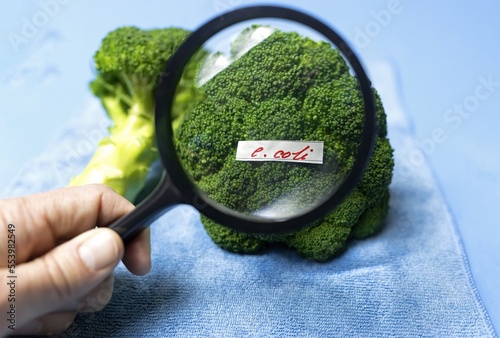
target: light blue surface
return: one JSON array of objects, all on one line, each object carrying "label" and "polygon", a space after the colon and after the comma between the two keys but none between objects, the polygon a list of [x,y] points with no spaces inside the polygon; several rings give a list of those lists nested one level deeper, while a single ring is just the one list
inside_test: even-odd
[{"label": "light blue surface", "polygon": [[[380,14],[395,2],[387,0],[355,1],[341,0],[332,2],[320,1],[291,1],[273,1],[305,9],[338,28],[368,65],[369,72],[374,61],[390,59],[397,68],[399,76],[400,98],[413,123],[410,127],[415,132],[417,143],[422,144],[438,127],[445,131],[447,138],[426,155],[458,226],[477,287],[495,326],[500,328],[500,296],[497,285],[500,274],[500,219],[497,214],[500,203],[500,141],[497,129],[500,124],[500,91],[496,88],[487,99],[480,100],[477,108],[457,126],[447,121],[442,114],[474,95],[481,78],[490,76],[500,82],[500,43],[499,2],[492,0],[454,3],[446,2],[400,0],[397,14],[392,14],[389,21],[381,21]],[[41,9],[40,0],[0,1],[0,159],[0,191],[27,171],[20,169],[42,153],[44,158],[50,157],[54,134],[71,121],[78,120],[84,108],[91,105],[86,84],[93,77],[90,60],[102,37],[110,30],[125,24],[133,24],[145,27],[176,25],[192,28],[224,9],[256,3],[249,0],[229,0],[168,2],[160,0],[144,2],[138,1],[67,1],[48,22],[16,50],[8,38],[10,33],[21,34],[25,18],[30,22]],[[80,155],[86,155],[96,135],[102,134],[102,127],[81,136],[78,151],[68,152],[65,160],[70,166],[45,168],[38,181],[18,191],[29,192],[42,187],[66,184],[68,176],[62,174],[83,164],[73,161]],[[410,162],[411,154],[419,150],[416,146],[398,160],[401,164]],[[376,27],[380,28],[363,40],[363,34]],[[55,183],[47,173],[55,173]]]},{"label": "light blue surface", "polygon": [[[353,241],[344,255],[327,263],[316,263],[299,258],[292,250],[272,249],[262,255],[241,255],[228,253],[217,247],[204,231],[197,211],[187,206],[180,206],[170,211],[152,225],[152,241],[153,271],[145,277],[134,277],[121,264],[116,272],[115,291],[110,304],[100,313],[80,315],[64,336],[143,337],[189,337],[193,336],[230,337],[323,337],[346,336],[379,337],[385,336],[444,337],[494,337],[494,330],[474,285],[462,246],[454,224],[429,168],[425,163],[407,168],[397,162],[391,189],[391,207],[385,228],[380,235],[361,241]],[[87,136],[96,134],[107,124],[99,105],[91,104],[80,114],[80,118],[61,131],[50,150],[31,163],[11,185],[4,195],[21,195],[63,186],[71,176],[82,170],[92,152],[92,144]],[[415,145],[406,118],[397,97],[390,65],[385,64],[372,65],[374,83],[379,89],[388,111],[389,134],[398,158],[408,156]]]}]

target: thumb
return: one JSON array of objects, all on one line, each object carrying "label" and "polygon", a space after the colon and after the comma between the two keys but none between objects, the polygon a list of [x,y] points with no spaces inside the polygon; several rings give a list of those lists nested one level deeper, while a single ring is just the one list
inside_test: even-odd
[{"label": "thumb", "polygon": [[30,262],[20,265],[17,270],[18,292],[18,325],[21,326],[40,316],[57,310],[62,307],[75,303],[75,309],[79,299],[83,297],[97,286],[110,275],[123,256],[124,250],[124,244],[116,232],[105,228],[100,228],[88,231],[57,247],[46,254]]}]

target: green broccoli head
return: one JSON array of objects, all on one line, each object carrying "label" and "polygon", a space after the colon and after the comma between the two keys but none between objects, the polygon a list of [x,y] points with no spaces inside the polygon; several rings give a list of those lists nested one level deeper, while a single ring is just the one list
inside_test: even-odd
[{"label": "green broccoli head", "polygon": [[[136,27],[123,27],[110,32],[103,40],[99,49],[94,56],[95,66],[99,76],[91,83],[91,88],[94,94],[102,99],[112,97],[119,100],[122,107],[131,113],[144,114],[151,118],[154,114],[154,103],[153,92],[158,82],[162,80],[162,73],[167,62],[181,43],[188,36],[189,31],[180,28],[172,27],[163,29],[143,30]],[[108,110],[111,117],[113,112]]]},{"label": "green broccoli head", "polygon": [[[144,186],[147,174],[153,162],[159,158],[155,142],[154,112],[155,108],[154,91],[159,82],[163,80],[162,73],[167,62],[190,32],[180,28],[173,27],[161,29],[143,30],[136,27],[122,27],[111,32],[103,39],[100,47],[93,57],[97,73],[95,78],[90,84],[90,88],[94,95],[99,98],[112,122],[109,136],[101,141],[94,155],[83,172],[71,180],[70,185],[80,185],[92,183],[102,183],[111,187],[120,194],[133,202]],[[178,91],[179,96],[184,100],[177,100],[173,108],[174,118],[177,122],[192,102],[196,88],[186,84],[192,84],[191,78],[195,73],[196,64],[192,62],[192,71],[186,72]]]},{"label": "green broccoli head", "polygon": [[[181,161],[199,187],[217,202],[247,214],[265,207],[284,196],[290,196],[298,206],[314,204],[345,178],[356,159],[358,145],[362,137],[364,107],[357,80],[349,74],[349,69],[339,52],[327,43],[315,41],[295,33],[273,31],[263,41],[244,53],[240,53],[251,31],[260,28],[255,26],[245,30],[232,46],[231,53],[238,56],[233,63],[202,85],[205,99],[187,112],[179,130],[177,148]],[[392,150],[387,137],[385,114],[380,99],[374,89],[379,128],[374,153],[359,185],[339,206],[323,219],[294,233],[278,235],[246,234],[230,230],[202,215],[202,221],[208,233],[219,246],[234,252],[251,253],[259,251],[270,243],[284,243],[305,257],[317,260],[326,260],[341,252],[350,237],[362,238],[374,233],[380,229],[388,209],[388,186],[391,180],[393,167]],[[322,165],[282,162],[244,162],[235,160],[237,142],[244,140],[316,140],[324,142],[324,157]]]}]

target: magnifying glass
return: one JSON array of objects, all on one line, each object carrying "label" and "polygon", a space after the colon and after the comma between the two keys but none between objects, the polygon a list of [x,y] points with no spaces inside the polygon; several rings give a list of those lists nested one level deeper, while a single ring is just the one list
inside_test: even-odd
[{"label": "magnifying glass", "polygon": [[[169,61],[155,93],[156,105],[155,117],[156,141],[164,169],[159,184],[132,212],[110,225],[127,243],[167,210],[179,204],[189,204],[214,221],[240,232],[267,234],[276,234],[292,232],[319,220],[336,207],[358,184],[372,153],[376,132],[376,118],[370,83],[357,57],[344,40],[332,29],[317,19],[296,10],[272,6],[254,6],[235,10],[216,17],[195,30],[183,43]],[[182,123],[178,127],[173,107],[182,99],[176,92],[186,84],[196,89],[183,114]]]}]

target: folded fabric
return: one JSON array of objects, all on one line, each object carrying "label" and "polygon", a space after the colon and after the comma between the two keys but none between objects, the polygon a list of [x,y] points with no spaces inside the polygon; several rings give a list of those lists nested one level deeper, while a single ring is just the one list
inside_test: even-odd
[{"label": "folded fabric", "polygon": [[[363,337],[494,337],[495,333],[475,288],[461,242],[442,196],[424,159],[413,165],[405,164],[415,147],[408,123],[399,106],[392,80],[389,75],[385,80],[388,90],[381,93],[389,115],[389,134],[396,153],[396,166],[391,191],[391,207],[385,227],[380,234],[365,240],[351,242],[347,251],[339,257],[326,263],[317,263],[302,259],[286,248],[273,248],[260,255],[241,255],[226,252],[215,245],[204,231],[198,212],[189,206],[177,206],[151,225],[153,271],[145,277],[132,276],[121,264],[116,270],[114,294],[109,304],[100,312],[79,315],[73,325],[62,336],[131,337],[324,337],[348,336]],[[63,130],[49,150],[26,167],[1,196],[22,195],[64,186],[70,177],[83,169],[107,121],[98,105],[92,102],[79,119]]]}]

